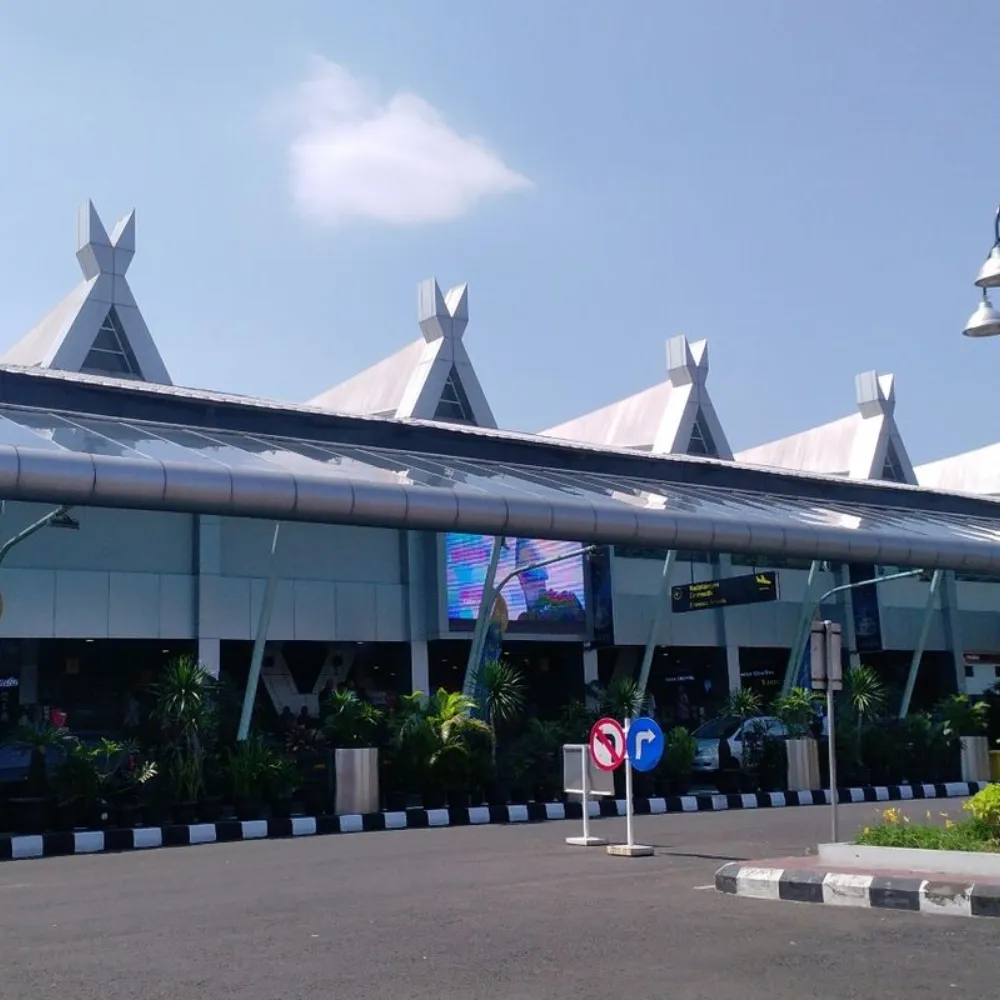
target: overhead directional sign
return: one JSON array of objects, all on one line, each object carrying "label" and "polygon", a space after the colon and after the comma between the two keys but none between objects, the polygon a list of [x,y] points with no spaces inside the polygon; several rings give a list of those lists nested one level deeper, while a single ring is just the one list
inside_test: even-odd
[{"label": "overhead directional sign", "polygon": [[616,720],[609,718],[602,718],[597,721],[592,728],[589,741],[590,753],[595,765],[603,771],[613,771],[621,765],[625,758],[626,750],[626,742],[624,730]]},{"label": "overhead directional sign", "polygon": [[646,717],[641,717],[631,722],[627,734],[627,754],[632,767],[639,772],[649,771],[656,767],[663,755],[665,742],[663,732],[654,719]]},{"label": "overhead directional sign", "polygon": [[722,607],[743,605],[776,601],[779,597],[778,576],[776,572],[769,571],[734,577],[673,586],[671,590],[671,603],[673,614]]}]

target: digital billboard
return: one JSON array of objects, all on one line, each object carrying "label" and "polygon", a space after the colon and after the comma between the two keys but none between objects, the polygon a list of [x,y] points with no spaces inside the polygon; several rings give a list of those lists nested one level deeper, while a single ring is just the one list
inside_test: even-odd
[{"label": "digital billboard", "polygon": [[[496,572],[496,583],[520,569],[503,588],[502,595],[508,621],[507,632],[560,632],[577,634],[586,631],[586,593],[583,556],[579,555],[543,567],[538,563],[581,550],[580,543],[529,539],[505,539]],[[448,627],[457,630],[473,630],[477,616],[494,541],[491,536],[451,533],[444,536]]]}]

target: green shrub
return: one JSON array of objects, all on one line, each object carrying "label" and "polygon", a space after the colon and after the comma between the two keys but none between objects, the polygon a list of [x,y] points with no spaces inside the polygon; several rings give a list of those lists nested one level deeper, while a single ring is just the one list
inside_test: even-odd
[{"label": "green shrub", "polygon": [[807,737],[810,732],[810,727],[815,717],[816,695],[812,691],[802,687],[793,687],[788,693],[780,696],[775,700],[772,710],[774,715],[784,724],[790,738],[799,739]]},{"label": "green shrub", "polygon": [[967,802],[963,808],[990,831],[991,836],[1000,841],[1000,784],[990,784]]},{"label": "green shrub", "polygon": [[989,720],[989,705],[984,701],[973,701],[967,694],[955,694],[940,703],[939,710],[944,719],[949,735],[956,737],[971,737],[983,734],[987,728]]},{"label": "green shrub", "polygon": [[[938,850],[993,852],[1000,846],[990,828],[977,817],[963,822],[955,822],[944,813],[939,814],[944,824],[925,824],[913,823],[899,807],[890,807],[883,811],[880,821],[863,829],[856,839],[856,844],[870,846]],[[929,810],[927,816],[928,821],[933,820]]]}]

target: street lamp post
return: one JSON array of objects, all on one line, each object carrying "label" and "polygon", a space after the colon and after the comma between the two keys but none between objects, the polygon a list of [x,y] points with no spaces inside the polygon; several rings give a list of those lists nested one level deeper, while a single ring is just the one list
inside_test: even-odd
[{"label": "street lamp post", "polygon": [[987,289],[1000,287],[1000,207],[998,205],[994,222],[994,243],[986,260],[982,265],[975,281],[975,285],[982,289],[982,300],[966,324],[963,334],[968,337],[979,338],[1000,335],[1000,313],[993,306],[989,299]]},{"label": "street lamp post", "polygon": [[2,563],[10,551],[16,546],[43,528],[49,526],[77,529],[80,525],[69,515],[70,507],[63,505],[51,511],[4,542],[0,546],[0,563]]}]

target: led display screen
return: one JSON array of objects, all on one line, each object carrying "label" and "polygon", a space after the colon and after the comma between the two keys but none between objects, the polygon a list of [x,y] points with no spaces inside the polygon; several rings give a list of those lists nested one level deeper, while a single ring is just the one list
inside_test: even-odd
[{"label": "led display screen", "polygon": [[[508,581],[502,591],[509,632],[549,632],[582,633],[586,630],[584,558],[581,554],[542,567],[537,564],[581,550],[579,543],[543,540],[507,539],[504,543],[495,578],[497,583],[517,570],[522,570]],[[449,627],[458,630],[471,630],[475,625],[494,540],[491,536],[450,533],[445,536],[446,597]]]}]

